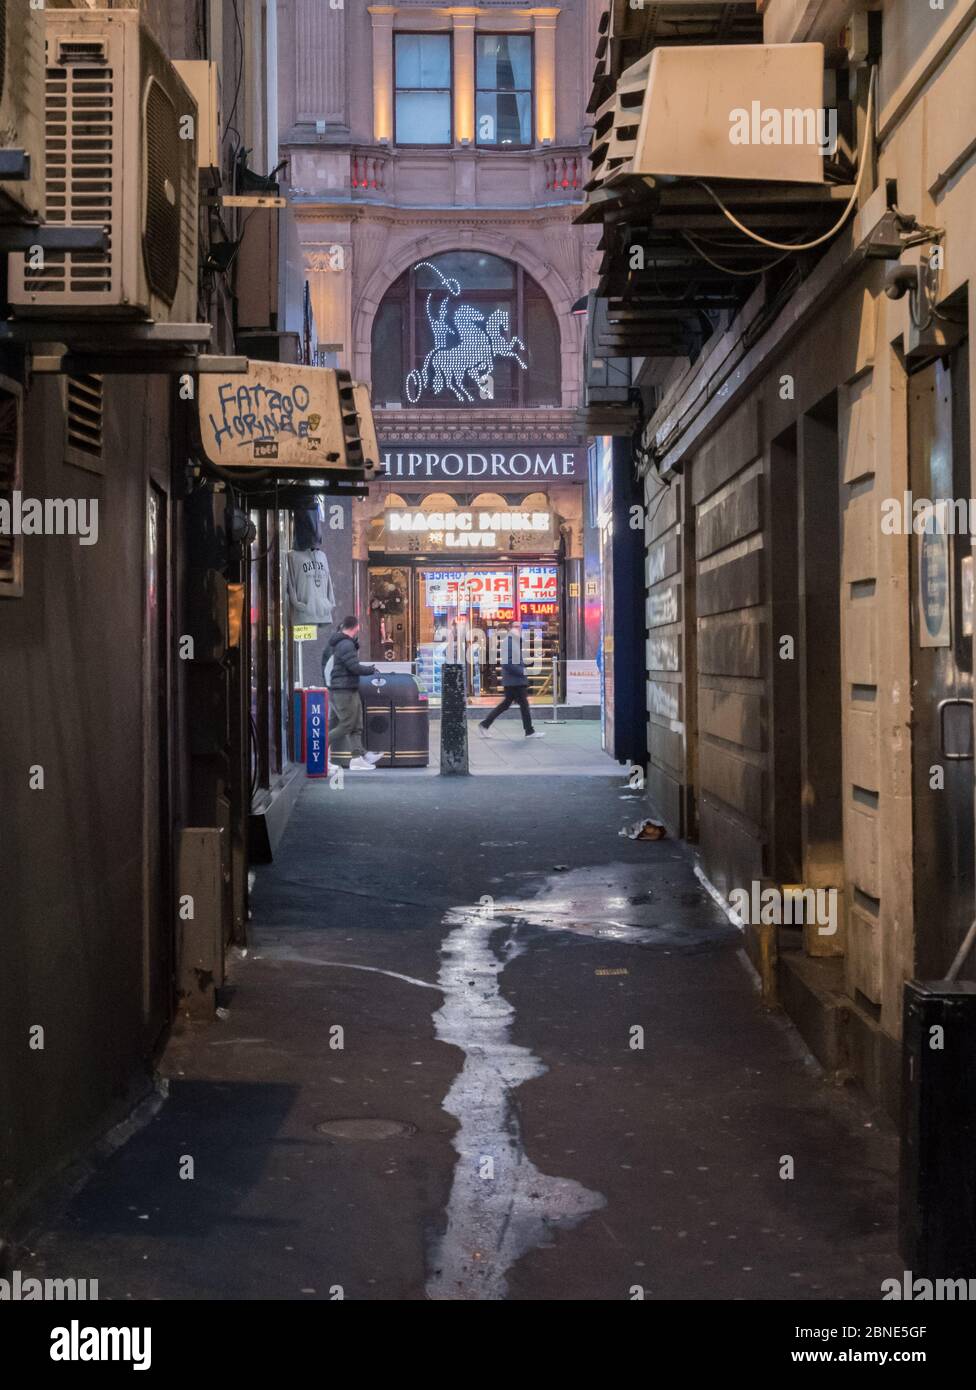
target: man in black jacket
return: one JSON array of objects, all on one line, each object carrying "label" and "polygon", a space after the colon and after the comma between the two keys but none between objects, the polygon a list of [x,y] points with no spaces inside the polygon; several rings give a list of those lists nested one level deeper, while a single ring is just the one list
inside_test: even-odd
[{"label": "man in black jacket", "polygon": [[514,703],[518,703],[521,713],[524,731],[526,738],[544,738],[545,733],[534,730],[528,696],[529,683],[526,674],[521,650],[522,634],[519,624],[513,624],[502,641],[503,659],[501,669],[504,698],[478,725],[483,736],[490,737],[490,729],[494,721]]},{"label": "man in black jacket", "polygon": [[[348,770],[358,772],[373,771],[381,755],[364,753],[362,740],[363,724],[362,706],[359,693],[359,677],[374,675],[376,666],[361,663],[358,657],[359,645],[358,636],[360,623],[354,615],[345,618],[340,628],[329,638],[323,653],[323,664],[332,661],[328,684],[330,695],[330,754],[348,751],[352,754]],[[330,771],[333,765],[330,757]]]}]

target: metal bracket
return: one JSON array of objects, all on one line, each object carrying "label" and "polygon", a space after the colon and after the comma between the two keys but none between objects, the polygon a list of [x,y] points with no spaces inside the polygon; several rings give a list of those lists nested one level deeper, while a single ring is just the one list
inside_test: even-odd
[{"label": "metal bracket", "polygon": [[198,353],[149,354],[72,352],[67,350],[60,353],[38,353],[31,357],[31,370],[38,375],[131,375],[154,374],[176,375],[195,374],[215,374],[226,375],[245,374],[249,369],[249,361],[246,357],[213,355]]},{"label": "metal bracket", "polygon": [[150,351],[157,348],[171,351],[183,346],[210,342],[213,331],[212,325],[205,323],[176,323],[145,320],[56,318],[53,313],[49,316],[0,320],[0,344],[61,343],[96,347],[119,352],[134,350]]},{"label": "metal bracket", "polygon": [[57,252],[86,252],[107,253],[110,248],[107,230],[99,226],[84,227],[47,224],[0,226],[0,252],[27,252],[39,247],[44,251]]},{"label": "metal bracket", "polygon": [[0,181],[25,181],[30,179],[31,173],[31,156],[25,149],[4,147],[0,149]]},{"label": "metal bracket", "polygon": [[249,194],[239,195],[224,195],[218,198],[210,198],[206,200],[207,205],[226,208],[275,209],[287,207],[287,199],[280,196]]}]

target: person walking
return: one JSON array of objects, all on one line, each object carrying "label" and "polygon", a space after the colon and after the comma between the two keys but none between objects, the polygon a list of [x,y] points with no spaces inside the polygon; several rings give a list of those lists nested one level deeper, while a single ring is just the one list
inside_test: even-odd
[{"label": "person walking", "polygon": [[336,770],[332,760],[335,753],[350,752],[351,758],[348,768],[349,772],[367,772],[375,770],[381,754],[364,752],[362,706],[359,693],[359,677],[374,675],[377,667],[358,661],[360,620],[354,616],[347,616],[337,631],[330,636],[323,654],[323,663],[332,662],[327,682],[330,694],[329,771]]},{"label": "person walking", "polygon": [[505,660],[501,664],[502,685],[504,690],[504,697],[479,724],[479,729],[483,737],[491,738],[491,727],[495,720],[516,702],[519,706],[526,738],[545,738],[544,732],[534,730],[528,696],[529,681],[526,675],[521,649],[522,639],[521,627],[513,623],[503,640]]}]

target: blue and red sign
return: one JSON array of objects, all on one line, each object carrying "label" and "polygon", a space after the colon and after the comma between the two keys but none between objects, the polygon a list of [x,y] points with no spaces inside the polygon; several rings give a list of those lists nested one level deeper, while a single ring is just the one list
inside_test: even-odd
[{"label": "blue and red sign", "polygon": [[305,752],[306,772],[308,777],[326,777],[328,772],[328,693],[325,689],[311,688],[304,691],[305,717],[304,721],[305,737]]}]

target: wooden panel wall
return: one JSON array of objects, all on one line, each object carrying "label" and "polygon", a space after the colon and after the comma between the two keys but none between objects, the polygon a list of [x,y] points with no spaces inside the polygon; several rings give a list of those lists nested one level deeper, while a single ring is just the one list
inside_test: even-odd
[{"label": "wooden panel wall", "polygon": [[697,604],[698,817],[705,870],[723,893],[762,877],[767,795],[765,759],[766,723],[764,678],[767,664],[766,562],[763,531],[766,502],[757,399],[747,401],[694,460],[690,475]]},{"label": "wooden panel wall", "polygon": [[645,566],[647,649],[648,788],[653,803],[674,834],[685,836],[690,830],[686,811],[687,753],[686,704],[685,603],[681,520],[685,482],[678,476],[667,486],[654,473],[645,479],[645,523],[646,555]]}]

